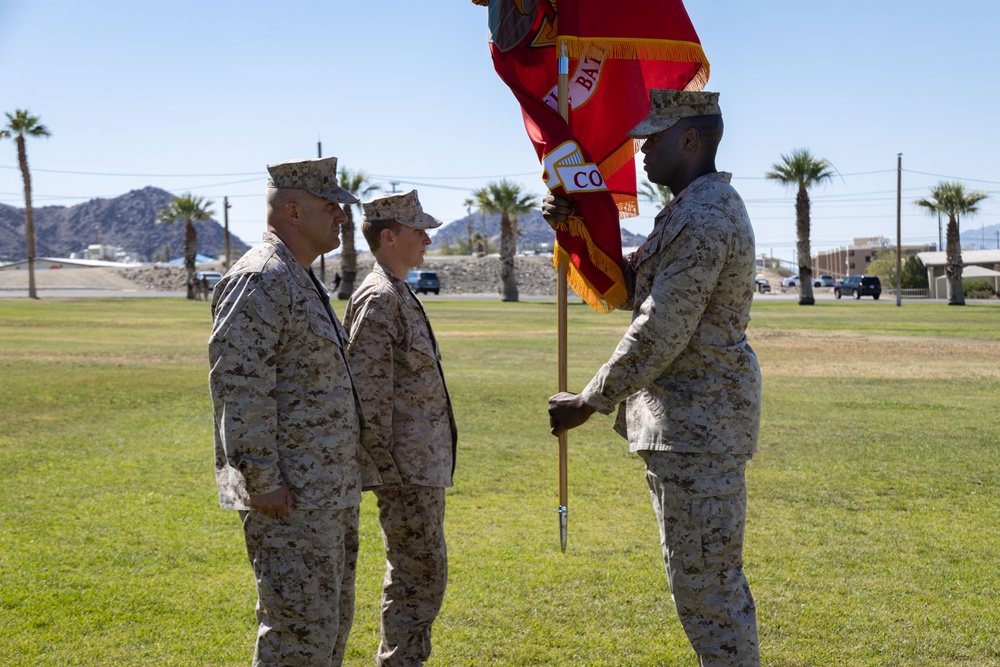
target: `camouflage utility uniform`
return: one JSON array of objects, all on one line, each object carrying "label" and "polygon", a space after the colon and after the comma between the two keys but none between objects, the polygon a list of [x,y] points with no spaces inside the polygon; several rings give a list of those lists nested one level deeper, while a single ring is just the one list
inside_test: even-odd
[{"label": "camouflage utility uniform", "polygon": [[382,603],[382,638],[376,661],[382,667],[421,666],[431,652],[430,629],[441,607],[447,580],[447,557],[444,533],[445,488],[451,486],[457,437],[451,404],[440,365],[439,350],[423,307],[405,282],[377,263],[348,303],[344,321],[350,333],[348,352],[366,419],[381,441],[390,443],[391,453],[403,483],[397,488],[376,490],[387,560]]},{"label": "camouflage utility uniform", "polygon": [[659,523],[669,583],[682,625],[703,666],[759,665],[759,654],[754,602],[743,571],[742,550],[746,511],[745,464],[756,450],[761,408],[761,381],[757,359],[746,338],[755,276],[755,249],[753,231],[741,198],[729,183],[731,175],[719,172],[701,176],[686,187],[656,218],[654,228],[643,246],[626,262],[633,322],[614,353],[581,394],[586,404],[607,415],[619,406],[616,429],[645,461],[653,506]]},{"label": "camouflage utility uniform", "polygon": [[[222,508],[241,510],[247,549],[257,583],[259,629],[253,665],[340,666],[353,615],[362,460],[360,413],[343,349],[344,334],[312,274],[298,264],[288,247],[274,234],[265,233],[263,242],[245,254],[216,286],[212,307],[215,322],[209,343],[210,381],[214,403],[216,476]],[[249,495],[262,495],[278,490],[285,483],[295,502],[291,513],[281,519],[250,510]]]}]

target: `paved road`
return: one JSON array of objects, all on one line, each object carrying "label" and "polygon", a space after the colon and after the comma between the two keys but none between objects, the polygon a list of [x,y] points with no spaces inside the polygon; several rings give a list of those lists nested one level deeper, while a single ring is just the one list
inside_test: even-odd
[{"label": "paved road", "polygon": [[[152,298],[163,297],[186,298],[186,291],[164,291],[131,289],[120,290],[78,288],[74,289],[64,288],[54,288],[50,289],[37,289],[39,299],[52,298],[62,298],[141,297]],[[0,289],[0,299],[9,298],[28,298],[28,289]]]},{"label": "paved road", "polygon": [[[755,300],[768,301],[793,301],[797,302],[799,297],[798,290],[794,288],[785,288],[784,292],[780,288],[766,294],[755,293]],[[837,301],[832,288],[814,288],[814,298],[817,303]],[[856,301],[860,303],[868,303],[896,305],[895,294],[883,292],[878,302],[868,295]],[[909,299],[903,298],[903,304],[916,303],[947,303],[947,299]],[[846,303],[855,301],[854,297],[847,296],[839,300]]]},{"label": "paved road", "polygon": [[[186,298],[186,291],[164,291],[131,289],[119,290],[78,288],[41,288],[37,290],[40,299],[51,298],[119,298],[124,297],[167,298]],[[424,294],[419,297],[425,301],[443,300],[499,300],[499,295],[494,293],[482,293],[450,294],[446,292],[440,295]],[[798,301],[798,293],[794,289],[783,293],[779,290],[763,295],[755,293],[755,299],[765,302],[770,301]],[[0,290],[0,299],[11,298],[27,298],[27,289],[13,289],[5,288]],[[836,301],[831,288],[814,289],[814,297],[817,302]],[[876,302],[870,297],[861,297],[860,302],[895,305],[895,297],[891,294],[885,294]],[[520,301],[555,301],[555,296],[537,295],[520,295]],[[948,303],[945,299],[934,300],[928,299],[904,299],[902,303]],[[582,303],[579,298],[571,294],[568,303]],[[840,301],[853,302],[853,298],[845,298]],[[977,301],[966,301],[971,304]]]}]

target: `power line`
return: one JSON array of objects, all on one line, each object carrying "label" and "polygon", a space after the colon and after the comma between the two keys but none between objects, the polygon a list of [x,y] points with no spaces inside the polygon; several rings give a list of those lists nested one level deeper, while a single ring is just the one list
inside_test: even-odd
[{"label": "power line", "polygon": [[262,180],[262,176],[257,176],[257,177],[249,179],[219,183],[194,186],[172,188],[176,190],[188,190],[209,188],[254,182],[258,182]]},{"label": "power line", "polygon": [[389,181],[410,182],[410,178],[419,178],[426,181],[443,180],[477,180],[501,178],[508,178],[528,176],[540,175],[540,171],[518,173],[481,176],[422,176],[416,177],[392,175],[387,175],[371,174],[372,178],[380,179]]},{"label": "power line", "polygon": [[[31,172],[67,174],[71,175],[125,177],[166,178],[206,178],[227,177],[260,176],[260,172],[222,173],[198,174],[154,174],[132,173],[89,172],[36,168],[32,167]],[[19,167],[0,165],[4,169],[19,170]]]},{"label": "power line", "polygon": [[1000,185],[1000,181],[993,181],[981,179],[968,178],[952,176],[923,172],[907,170],[903,169],[904,173],[909,173],[940,178],[944,178],[959,181],[970,181]]},{"label": "power line", "polygon": [[[203,178],[264,176],[259,172],[209,173],[174,174],[136,173],[104,172],[94,172],[37,168],[32,167],[32,172],[90,176],[117,177],[172,178]],[[391,175],[371,174],[372,178],[389,181],[395,180],[406,182],[413,178],[419,178],[425,181],[476,180],[520,177],[538,175],[539,171],[481,176],[430,176],[424,175],[416,177]],[[20,170],[17,166],[0,165],[1,169]]]},{"label": "power line", "polygon": [[428,183],[399,179],[395,179],[389,182],[396,185],[402,184],[406,185],[423,187],[458,191],[467,192],[471,190],[472,188],[465,186],[458,186],[444,185],[432,183]]},{"label": "power line", "polygon": [[[263,176],[259,171],[249,172],[228,172],[208,173],[166,174],[131,172],[95,172],[38,168],[32,168],[32,172],[90,176],[115,177],[172,178],[202,178]],[[482,180],[488,179],[522,177],[538,175],[538,171],[514,173],[472,176],[434,176],[422,175],[417,177],[394,175],[371,174],[373,178],[390,181],[411,182],[414,177],[426,181]],[[903,169],[905,173],[964,181],[970,181],[1000,185],[1000,181],[964,177]],[[841,177],[850,177],[894,173],[895,169],[842,173]],[[732,180],[770,180],[765,176],[742,176],[734,175]],[[18,166],[0,165],[0,169],[19,170]]]},{"label": "power line", "polygon": [[[839,173],[838,175],[845,177],[861,176],[888,173],[895,173],[896,169],[891,169],[889,170],[882,170],[862,172],[844,173]],[[732,180],[772,180],[774,179],[769,179],[765,176],[738,176],[734,175]]]}]

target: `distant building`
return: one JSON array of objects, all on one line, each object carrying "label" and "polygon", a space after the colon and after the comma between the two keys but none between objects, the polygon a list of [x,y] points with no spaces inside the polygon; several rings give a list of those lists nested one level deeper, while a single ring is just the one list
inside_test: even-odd
[{"label": "distant building", "polygon": [[[962,250],[963,270],[963,280],[985,280],[993,284],[995,290],[1000,292],[1000,250]],[[947,263],[947,253],[943,251],[935,252],[920,252],[918,257],[927,269],[929,288],[929,297],[933,299],[941,299],[950,298],[948,281],[945,271]]]},{"label": "distant building", "polygon": [[[895,256],[896,248],[886,237],[871,237],[869,238],[855,238],[852,245],[818,253],[812,257],[813,275],[830,275],[838,280],[849,275],[864,275],[872,262],[881,255],[891,253]],[[922,245],[902,245],[902,254],[904,258],[938,250],[936,244],[926,244]]]},{"label": "distant building", "polygon": [[[197,253],[195,257],[195,264],[208,264],[216,261],[213,257],[205,254]],[[173,265],[183,266],[185,263],[185,258],[182,256],[166,263]]]},{"label": "distant building", "polygon": [[[43,257],[36,257],[34,264],[35,270],[68,269],[107,268],[115,268],[136,267],[142,265],[134,262],[118,262],[98,260]],[[27,270],[28,264],[27,260],[21,260],[0,266],[0,271],[10,271]]]},{"label": "distant building", "polygon": [[97,244],[91,244],[87,246],[86,259],[104,261],[110,262],[119,261],[117,255],[121,254],[123,258],[124,256],[121,246],[117,246]]}]

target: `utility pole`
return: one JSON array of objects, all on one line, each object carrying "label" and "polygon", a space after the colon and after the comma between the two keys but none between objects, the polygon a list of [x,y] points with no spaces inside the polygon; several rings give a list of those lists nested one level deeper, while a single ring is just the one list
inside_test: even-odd
[{"label": "utility pole", "polygon": [[392,192],[394,195],[397,191],[396,186],[400,184],[400,182],[398,181],[390,181],[390,184],[392,188]]},{"label": "utility pole", "polygon": [[224,219],[225,241],[225,268],[227,271],[231,263],[231,256],[230,237],[228,215],[228,211],[231,206],[228,202],[228,197],[224,195]]},{"label": "utility pole", "polygon": [[[320,282],[325,285],[325,254],[320,254]],[[317,144],[317,157],[322,159],[322,144],[320,139],[318,139]]]},{"label": "utility pole", "polygon": [[901,307],[901,268],[902,264],[901,259],[902,252],[901,245],[901,171],[902,152],[897,155],[897,229],[896,268],[896,303],[897,307]]},{"label": "utility pole", "polygon": [[466,202],[467,208],[467,215],[466,224],[467,228],[468,244],[467,249],[468,255],[473,256],[472,243],[472,229],[471,208],[471,204],[468,199]]},{"label": "utility pole", "polygon": [[942,212],[938,211],[938,222],[939,238],[938,251],[944,251],[944,245],[942,231],[942,222],[941,213]]},{"label": "utility pole", "polygon": [[996,235],[997,239],[997,249],[1000,250],[1000,230],[997,230],[993,233]]}]

